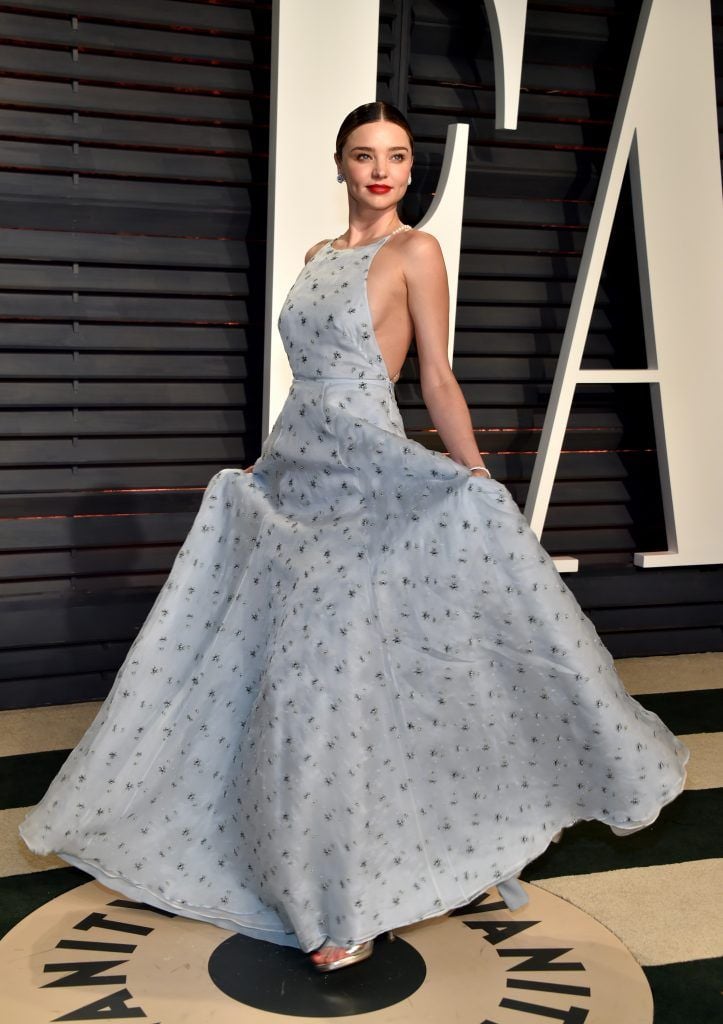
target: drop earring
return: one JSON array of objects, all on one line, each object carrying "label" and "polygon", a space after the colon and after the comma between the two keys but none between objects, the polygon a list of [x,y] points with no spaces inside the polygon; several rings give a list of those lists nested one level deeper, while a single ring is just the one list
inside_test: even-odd
[{"label": "drop earring", "polygon": [[411,173],[410,173],[407,184],[410,185],[412,181]]},{"label": "drop earring", "polygon": [[336,178],[337,182],[342,183],[345,181],[344,176],[340,173],[338,173]]}]

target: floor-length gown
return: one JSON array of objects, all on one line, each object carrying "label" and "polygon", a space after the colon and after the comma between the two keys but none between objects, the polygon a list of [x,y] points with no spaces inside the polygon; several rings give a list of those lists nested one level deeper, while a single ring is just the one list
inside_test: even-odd
[{"label": "floor-length gown", "polygon": [[211,479],[193,526],[98,715],[20,831],[36,853],[54,852],[131,898],[308,952],[326,939],[346,945],[465,904],[492,885],[514,880],[523,866],[542,853],[559,830],[581,819],[596,819],[622,831],[645,827],[683,789],[688,751],[657,717],[626,694],[609,654],[503,483],[485,478],[408,438],[372,327],[366,285],[369,266],[388,236],[339,252],[327,242],[300,272],[278,321],[295,379],[252,473],[226,468]]}]

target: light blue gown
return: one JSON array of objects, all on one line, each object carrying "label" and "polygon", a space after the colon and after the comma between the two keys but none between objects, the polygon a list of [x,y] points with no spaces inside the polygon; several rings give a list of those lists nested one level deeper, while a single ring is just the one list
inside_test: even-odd
[{"label": "light blue gown", "polygon": [[298,274],[278,321],[295,380],[252,473],[226,468],[210,480],[194,524],[97,717],[20,831],[36,853],[54,852],[129,897],[266,940],[311,950],[327,939],[346,945],[465,904],[496,883],[511,907],[519,903],[518,871],[544,851],[557,831],[581,819],[596,819],[622,831],[644,827],[683,789],[688,750],[660,721],[625,692],[609,654],[503,484],[487,479],[408,438],[372,327],[366,287],[368,267],[389,236],[340,252],[328,242]]}]

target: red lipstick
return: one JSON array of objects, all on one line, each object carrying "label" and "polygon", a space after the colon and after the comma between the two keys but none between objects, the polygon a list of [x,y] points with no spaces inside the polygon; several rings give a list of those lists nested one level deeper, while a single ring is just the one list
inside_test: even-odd
[{"label": "red lipstick", "polygon": [[391,190],[391,186],[379,185],[372,185],[367,188],[375,194],[385,194]]}]

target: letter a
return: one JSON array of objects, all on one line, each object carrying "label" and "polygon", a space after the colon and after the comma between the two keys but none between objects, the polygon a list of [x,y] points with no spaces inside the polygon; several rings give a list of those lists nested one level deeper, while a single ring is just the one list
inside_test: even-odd
[{"label": "letter a", "polygon": [[[723,229],[710,6],[708,0],[646,0],[643,5],[591,219],[524,513],[539,538],[543,526],[576,384],[648,382],[651,387],[668,550],[635,554],[635,564],[646,568],[723,562],[723,531],[720,526],[720,510],[723,503],[723,460],[719,451],[723,434],[723,351],[720,334],[723,317],[723,288],[719,277],[723,263]],[[630,165],[648,368],[631,370],[581,370],[580,364],[628,157]],[[559,569],[577,569],[577,559],[555,559]]]}]

